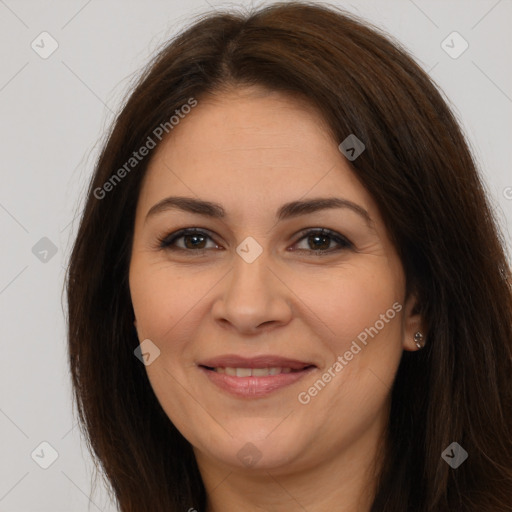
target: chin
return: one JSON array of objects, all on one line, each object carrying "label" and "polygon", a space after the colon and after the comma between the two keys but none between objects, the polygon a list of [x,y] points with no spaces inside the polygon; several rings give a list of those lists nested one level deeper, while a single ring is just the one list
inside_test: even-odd
[{"label": "chin", "polygon": [[272,431],[278,425],[282,418],[278,421],[272,421],[272,426],[263,432],[262,429],[241,428],[232,438],[224,431],[221,439],[210,438],[203,443],[196,444],[196,446],[205,445],[205,449],[197,448],[210,458],[214,459],[227,466],[254,471],[263,470],[268,471],[282,469],[300,460],[306,446],[303,439],[296,436],[289,429],[284,429],[278,434]]}]

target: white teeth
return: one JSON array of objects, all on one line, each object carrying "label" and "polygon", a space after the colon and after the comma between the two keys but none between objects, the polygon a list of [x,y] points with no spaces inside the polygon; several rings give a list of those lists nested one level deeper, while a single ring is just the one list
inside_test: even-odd
[{"label": "white teeth", "polygon": [[212,369],[218,373],[225,374],[230,376],[243,377],[255,376],[256,377],[272,376],[277,375],[283,373],[289,373],[293,370],[290,368],[277,367],[263,368],[247,368],[217,367]]},{"label": "white teeth", "polygon": [[256,368],[252,369],[252,376],[258,376],[256,377],[264,376],[268,376],[269,374],[269,369],[267,368]]}]

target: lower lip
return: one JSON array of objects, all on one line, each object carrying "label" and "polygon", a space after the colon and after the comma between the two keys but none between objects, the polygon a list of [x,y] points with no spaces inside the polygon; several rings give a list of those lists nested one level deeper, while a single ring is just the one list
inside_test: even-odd
[{"label": "lower lip", "polygon": [[218,373],[212,370],[209,370],[203,367],[199,367],[214,384],[225,391],[237,397],[250,398],[257,398],[266,396],[273,392],[290,385],[298,381],[313,371],[316,367],[311,367],[298,372],[282,373],[277,375],[256,377],[252,376],[248,377],[239,377]]}]

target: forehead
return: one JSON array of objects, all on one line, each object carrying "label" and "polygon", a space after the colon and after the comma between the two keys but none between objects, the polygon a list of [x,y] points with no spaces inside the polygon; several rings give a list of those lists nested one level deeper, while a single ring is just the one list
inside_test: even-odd
[{"label": "forehead", "polygon": [[195,195],[220,202],[232,202],[238,199],[255,208],[273,204],[273,209],[283,202],[296,200],[308,194],[316,196],[328,194],[348,196],[370,206],[371,200],[340,152],[338,146],[320,113],[311,105],[300,98],[256,88],[232,91],[198,100],[197,106],[179,122],[156,150],[147,170],[140,198],[142,202],[153,202],[168,195]]}]

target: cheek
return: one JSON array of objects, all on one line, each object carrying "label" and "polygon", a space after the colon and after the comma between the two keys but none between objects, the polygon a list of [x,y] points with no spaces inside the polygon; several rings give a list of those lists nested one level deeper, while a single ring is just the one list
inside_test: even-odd
[{"label": "cheek", "polygon": [[[346,268],[339,272],[331,272],[329,279],[312,286],[312,281],[302,283],[302,290],[297,293],[312,310],[324,326],[322,330],[331,341],[330,348],[337,354],[344,353],[358,335],[377,323],[378,330],[382,330],[381,334],[387,336],[399,325],[396,321],[398,314],[393,305],[401,299],[399,275],[395,275],[388,266],[376,261],[371,265]],[[381,315],[386,315],[387,322],[382,323]]]},{"label": "cheek", "polygon": [[319,383],[323,376],[317,376],[304,386],[302,399],[310,397],[312,410],[321,416],[327,410],[331,421],[325,424],[325,433],[335,439],[339,437],[339,425],[344,424],[345,439],[356,438],[364,428],[368,428],[382,409],[387,399],[402,354],[401,341],[401,275],[393,272],[383,261],[371,261],[373,266],[351,268],[337,274],[333,272],[328,284],[311,288],[308,303],[315,304],[315,313],[329,329],[322,330],[326,335],[323,340],[329,352],[324,371],[326,385]]},{"label": "cheek", "polygon": [[142,264],[134,261],[130,271],[130,289],[133,306],[136,318],[139,337],[143,337],[153,339],[159,344],[192,309],[197,303],[202,295],[199,287],[194,285],[194,281],[189,277],[185,279],[174,270],[161,265]]},{"label": "cheek", "polygon": [[186,330],[187,322],[204,293],[199,286],[188,277],[184,279],[178,272],[161,263],[154,264],[142,258],[133,258],[130,270],[130,291],[137,324],[138,340],[150,339],[159,349],[159,355],[150,365],[146,366],[146,371],[152,387],[159,401],[171,419],[183,428],[187,429],[187,418],[183,411],[188,411],[186,401],[189,395],[180,391],[180,383],[185,381],[186,370],[180,363],[190,338]]}]

